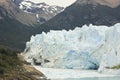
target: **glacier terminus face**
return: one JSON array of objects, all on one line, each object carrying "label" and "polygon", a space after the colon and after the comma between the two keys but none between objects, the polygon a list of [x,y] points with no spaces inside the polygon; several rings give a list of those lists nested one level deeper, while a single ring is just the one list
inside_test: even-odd
[{"label": "glacier terminus face", "polygon": [[36,36],[32,36],[30,41],[26,43],[26,48],[23,54],[25,57],[26,61],[33,64],[40,63],[40,66],[44,67],[57,68],[77,69],[97,69],[100,71],[104,70],[105,68],[109,68],[120,64],[120,25],[119,23],[115,25],[110,27],[105,26],[101,26],[89,25],[90,26],[85,25],[81,28],[76,28],[73,30],[65,31],[67,30],[60,30],[56,31],[52,30],[49,32],[48,33],[42,32],[42,34],[37,34]]}]

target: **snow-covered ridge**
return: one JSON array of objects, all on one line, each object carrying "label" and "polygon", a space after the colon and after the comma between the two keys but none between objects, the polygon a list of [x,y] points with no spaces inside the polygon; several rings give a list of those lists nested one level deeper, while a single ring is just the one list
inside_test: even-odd
[{"label": "snow-covered ridge", "polygon": [[[56,13],[57,14],[63,11],[63,8],[58,6],[52,5],[54,6],[50,5],[49,5],[43,2],[41,3],[37,3],[27,0],[23,0],[25,1],[22,1],[20,5],[20,9],[24,9],[22,10],[33,13],[36,13],[35,8],[38,10],[42,9],[42,10],[47,12],[48,13]],[[30,10],[35,10],[31,12]]]},{"label": "snow-covered ridge", "polygon": [[99,73],[108,67],[112,67],[120,64],[120,23],[119,23],[115,25],[110,27],[104,26],[96,26],[92,25],[86,26],[86,25],[81,28],[76,28],[73,30],[65,31],[67,30],[57,31],[51,30],[51,31],[47,33],[37,34],[36,36],[32,36],[30,42],[27,42],[26,44],[26,48],[24,52],[24,55],[27,61],[34,64],[35,63],[40,63],[42,67],[61,68],[76,69],[97,69],[98,67]]},{"label": "snow-covered ridge", "polygon": [[64,0],[23,0],[26,1],[30,1],[35,3],[39,3],[44,2],[50,5],[57,5],[62,7],[66,7],[69,6],[77,0],[68,0],[70,1]]},{"label": "snow-covered ridge", "polygon": [[41,24],[42,24],[47,21],[49,20],[64,10],[64,8],[59,6],[53,5],[49,5],[43,2],[37,3],[38,2],[34,2],[34,0],[29,1],[31,0],[24,0],[19,3],[19,8],[23,10],[23,11],[28,13],[35,14],[38,22]]}]

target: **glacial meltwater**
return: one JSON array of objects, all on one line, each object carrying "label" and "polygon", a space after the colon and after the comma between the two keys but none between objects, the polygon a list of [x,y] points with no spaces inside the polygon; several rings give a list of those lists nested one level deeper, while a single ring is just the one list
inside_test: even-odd
[{"label": "glacial meltwater", "polygon": [[96,77],[94,78],[74,78],[62,79],[51,79],[54,80],[120,80],[120,77]]},{"label": "glacial meltwater", "polygon": [[106,74],[100,73],[96,70],[85,70],[71,69],[62,69],[48,68],[43,68],[39,66],[34,66],[37,70],[43,73],[47,79],[54,80],[120,80],[120,76],[118,75]]}]

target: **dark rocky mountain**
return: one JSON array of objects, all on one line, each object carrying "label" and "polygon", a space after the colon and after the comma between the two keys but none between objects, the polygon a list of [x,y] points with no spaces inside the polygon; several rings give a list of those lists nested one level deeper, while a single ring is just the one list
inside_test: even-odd
[{"label": "dark rocky mountain", "polygon": [[85,4],[89,4],[98,5],[98,4],[106,6],[113,8],[114,8],[120,5],[120,0],[77,0],[76,3],[77,4],[81,4],[79,5]]},{"label": "dark rocky mountain", "polygon": [[34,20],[29,20],[32,18],[34,19],[34,16],[32,16],[28,14],[25,13],[18,8],[9,0],[0,0],[0,45],[3,45],[8,46],[12,48],[23,49],[27,40],[29,40],[30,36],[34,33],[32,33]]},{"label": "dark rocky mountain", "polygon": [[35,16],[36,14],[37,20],[40,24],[41,24],[49,20],[55,16],[59,13],[63,11],[64,8],[59,6],[54,6],[56,5],[52,6],[51,6],[45,3],[40,3],[42,2],[38,3],[34,3],[34,0],[33,2],[28,0],[14,0],[13,2],[21,9],[25,12],[34,14]]},{"label": "dark rocky mountain", "polygon": [[44,31],[49,31],[51,29],[57,30],[62,29],[73,29],[77,26],[81,27],[83,25],[88,24],[101,25],[105,25],[110,26],[115,24],[116,23],[120,22],[120,0],[77,0],[75,3],[68,7],[61,13],[56,16],[44,24],[39,27],[36,31],[36,32],[40,33],[41,30],[41,32]]}]

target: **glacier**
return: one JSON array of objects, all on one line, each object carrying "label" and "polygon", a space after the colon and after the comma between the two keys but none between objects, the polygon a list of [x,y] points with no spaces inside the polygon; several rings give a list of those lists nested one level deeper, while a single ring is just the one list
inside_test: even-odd
[{"label": "glacier", "polygon": [[74,30],[67,30],[69,31],[63,30],[49,30],[51,31],[46,33],[44,32],[43,32],[34,36],[32,36],[30,41],[26,43],[26,48],[23,53],[24,56],[26,61],[32,64],[39,63],[40,63],[40,66],[45,68],[54,68],[73,69],[98,69],[99,72],[103,71],[107,69],[120,64],[120,23],[118,23],[113,26],[109,27],[105,26],[97,26],[90,24],[89,26],[85,25],[81,28],[76,27]]}]

